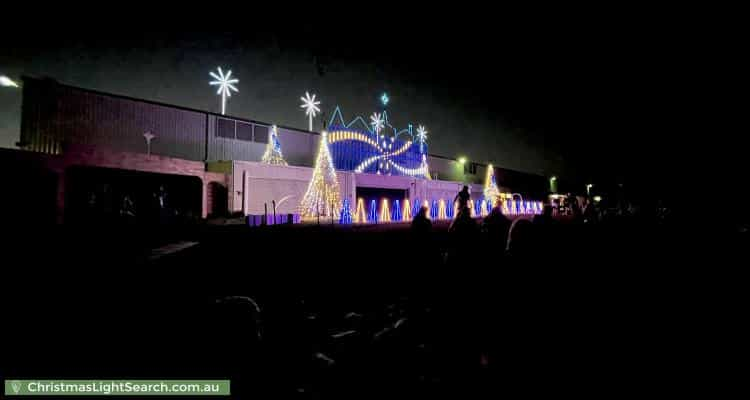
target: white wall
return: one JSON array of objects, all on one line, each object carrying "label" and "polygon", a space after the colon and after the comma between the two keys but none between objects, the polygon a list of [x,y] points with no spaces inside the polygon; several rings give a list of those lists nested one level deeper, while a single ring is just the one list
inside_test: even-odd
[{"label": "white wall", "polygon": [[[296,213],[298,205],[305,193],[312,175],[312,168],[289,166],[277,166],[245,161],[234,161],[230,186],[230,209],[234,212],[243,212],[247,214],[259,215],[264,213],[264,203],[268,204],[268,213],[272,212],[272,199],[277,202],[276,214]],[[352,208],[356,203],[356,187],[368,187],[409,190],[411,204],[418,198],[422,201],[444,199],[449,203],[463,186],[461,182],[426,180],[400,176],[390,176],[371,174],[359,174],[351,172],[337,172],[342,199],[349,198],[352,202]],[[475,185],[477,189],[481,189],[481,185]]]},{"label": "white wall", "polygon": [[[282,166],[270,165],[256,162],[234,161],[233,166],[230,208],[234,212],[242,212],[246,215],[250,214],[259,215],[265,212],[264,204],[268,204],[268,213],[273,211],[272,201],[276,201],[276,214],[298,213],[297,208],[308,187],[314,169],[306,167]],[[353,197],[355,191],[352,174],[348,172],[337,172],[342,198]]]}]

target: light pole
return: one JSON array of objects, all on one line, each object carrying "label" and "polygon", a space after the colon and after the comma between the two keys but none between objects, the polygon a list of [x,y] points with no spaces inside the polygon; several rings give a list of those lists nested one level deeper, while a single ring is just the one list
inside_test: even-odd
[{"label": "light pole", "polygon": [[150,156],[150,150],[151,140],[153,140],[156,136],[149,131],[146,131],[143,135],[144,139],[145,138],[147,145],[147,155]]}]

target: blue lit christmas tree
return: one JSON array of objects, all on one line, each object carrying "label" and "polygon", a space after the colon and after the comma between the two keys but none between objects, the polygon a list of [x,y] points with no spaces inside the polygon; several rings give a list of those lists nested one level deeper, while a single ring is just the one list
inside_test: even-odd
[{"label": "blue lit christmas tree", "polygon": [[376,200],[372,199],[368,213],[368,222],[372,223],[376,223],[378,221],[377,206]]},{"label": "blue lit christmas tree", "polygon": [[400,202],[398,199],[396,199],[393,206],[391,220],[395,222],[398,222],[402,220],[402,216]]},{"label": "blue lit christmas tree", "polygon": [[266,164],[283,165],[285,166],[289,164],[284,160],[281,150],[281,145],[279,141],[278,136],[277,128],[274,124],[269,131],[269,135],[268,142],[265,152],[262,158],[261,162]]},{"label": "blue lit christmas tree", "polygon": [[349,199],[348,198],[343,200],[342,211],[340,217],[339,223],[342,224],[351,224],[352,222],[352,217],[350,203]]},{"label": "blue lit christmas tree", "polygon": [[412,217],[415,217],[419,212],[420,207],[421,209],[421,204],[419,198],[417,198],[414,203],[412,207]]}]

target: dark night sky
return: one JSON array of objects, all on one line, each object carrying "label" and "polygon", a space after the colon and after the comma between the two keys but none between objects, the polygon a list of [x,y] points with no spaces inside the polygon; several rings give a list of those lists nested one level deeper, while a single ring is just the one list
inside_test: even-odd
[{"label": "dark night sky", "polygon": [[[487,12],[472,9],[452,16],[391,18],[365,29],[335,21],[339,17],[296,19],[248,18],[241,31],[190,32],[170,33],[133,32],[132,24],[93,24],[89,30],[63,28],[16,39],[0,55],[0,73],[17,77],[22,74],[49,76],[69,84],[198,108],[219,111],[219,99],[207,87],[208,72],[218,65],[230,67],[240,80],[240,93],[228,102],[228,114],[295,127],[306,127],[306,118],[298,107],[299,98],[307,89],[320,95],[324,112],[330,113],[334,104],[340,104],[347,119],[356,114],[367,116],[375,111],[377,95],[386,90],[393,98],[388,110],[395,125],[426,124],[430,132],[430,152],[453,157],[465,155],[474,160],[546,175],[556,174],[584,181],[618,182],[638,180],[669,164],[659,156],[677,134],[668,119],[667,94],[673,95],[684,76],[672,57],[686,46],[683,34],[666,27],[659,18],[629,14],[622,10],[605,12],[595,19],[574,10],[519,16],[513,13]],[[19,92],[0,90],[0,145],[8,147],[18,138]]]}]

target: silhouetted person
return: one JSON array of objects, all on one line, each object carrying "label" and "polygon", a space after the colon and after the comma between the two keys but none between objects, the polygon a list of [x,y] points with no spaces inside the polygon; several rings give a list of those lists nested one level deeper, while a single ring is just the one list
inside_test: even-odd
[{"label": "silhouetted person", "polygon": [[556,241],[557,231],[557,223],[558,221],[553,218],[553,209],[551,205],[545,204],[543,208],[542,214],[534,216],[532,222],[534,226],[535,242],[546,251],[544,255],[553,258],[557,252],[557,245]]},{"label": "silhouetted person", "polygon": [[513,221],[510,230],[506,250],[508,254],[514,257],[518,256],[522,258],[526,256],[531,256],[534,246],[534,228],[530,220],[522,218],[518,218]]},{"label": "silhouetted person", "polygon": [[470,199],[469,187],[468,186],[464,186],[462,190],[458,193],[454,199],[454,203],[458,201],[458,206],[459,210],[466,208],[468,208],[468,203]]},{"label": "silhouetted person", "polygon": [[550,225],[556,222],[552,217],[553,209],[551,205],[545,204],[543,208],[542,214],[534,216],[533,221],[534,225]]},{"label": "silhouetted person", "polygon": [[507,237],[511,222],[502,212],[502,204],[499,200],[490,212],[490,214],[485,217],[482,226],[482,231],[490,242],[494,244],[500,244],[501,248],[504,249],[507,241]]},{"label": "silhouetted person", "polygon": [[449,239],[450,241],[448,253],[448,264],[457,265],[464,265],[471,262],[472,252],[477,243],[476,239],[478,238],[479,228],[475,219],[471,217],[469,207],[459,208],[459,210],[449,228]]},{"label": "silhouetted person", "polygon": [[418,234],[422,234],[429,233],[432,228],[432,224],[430,220],[427,216],[428,208],[425,206],[421,206],[418,213],[413,219],[411,226],[412,231]]}]

